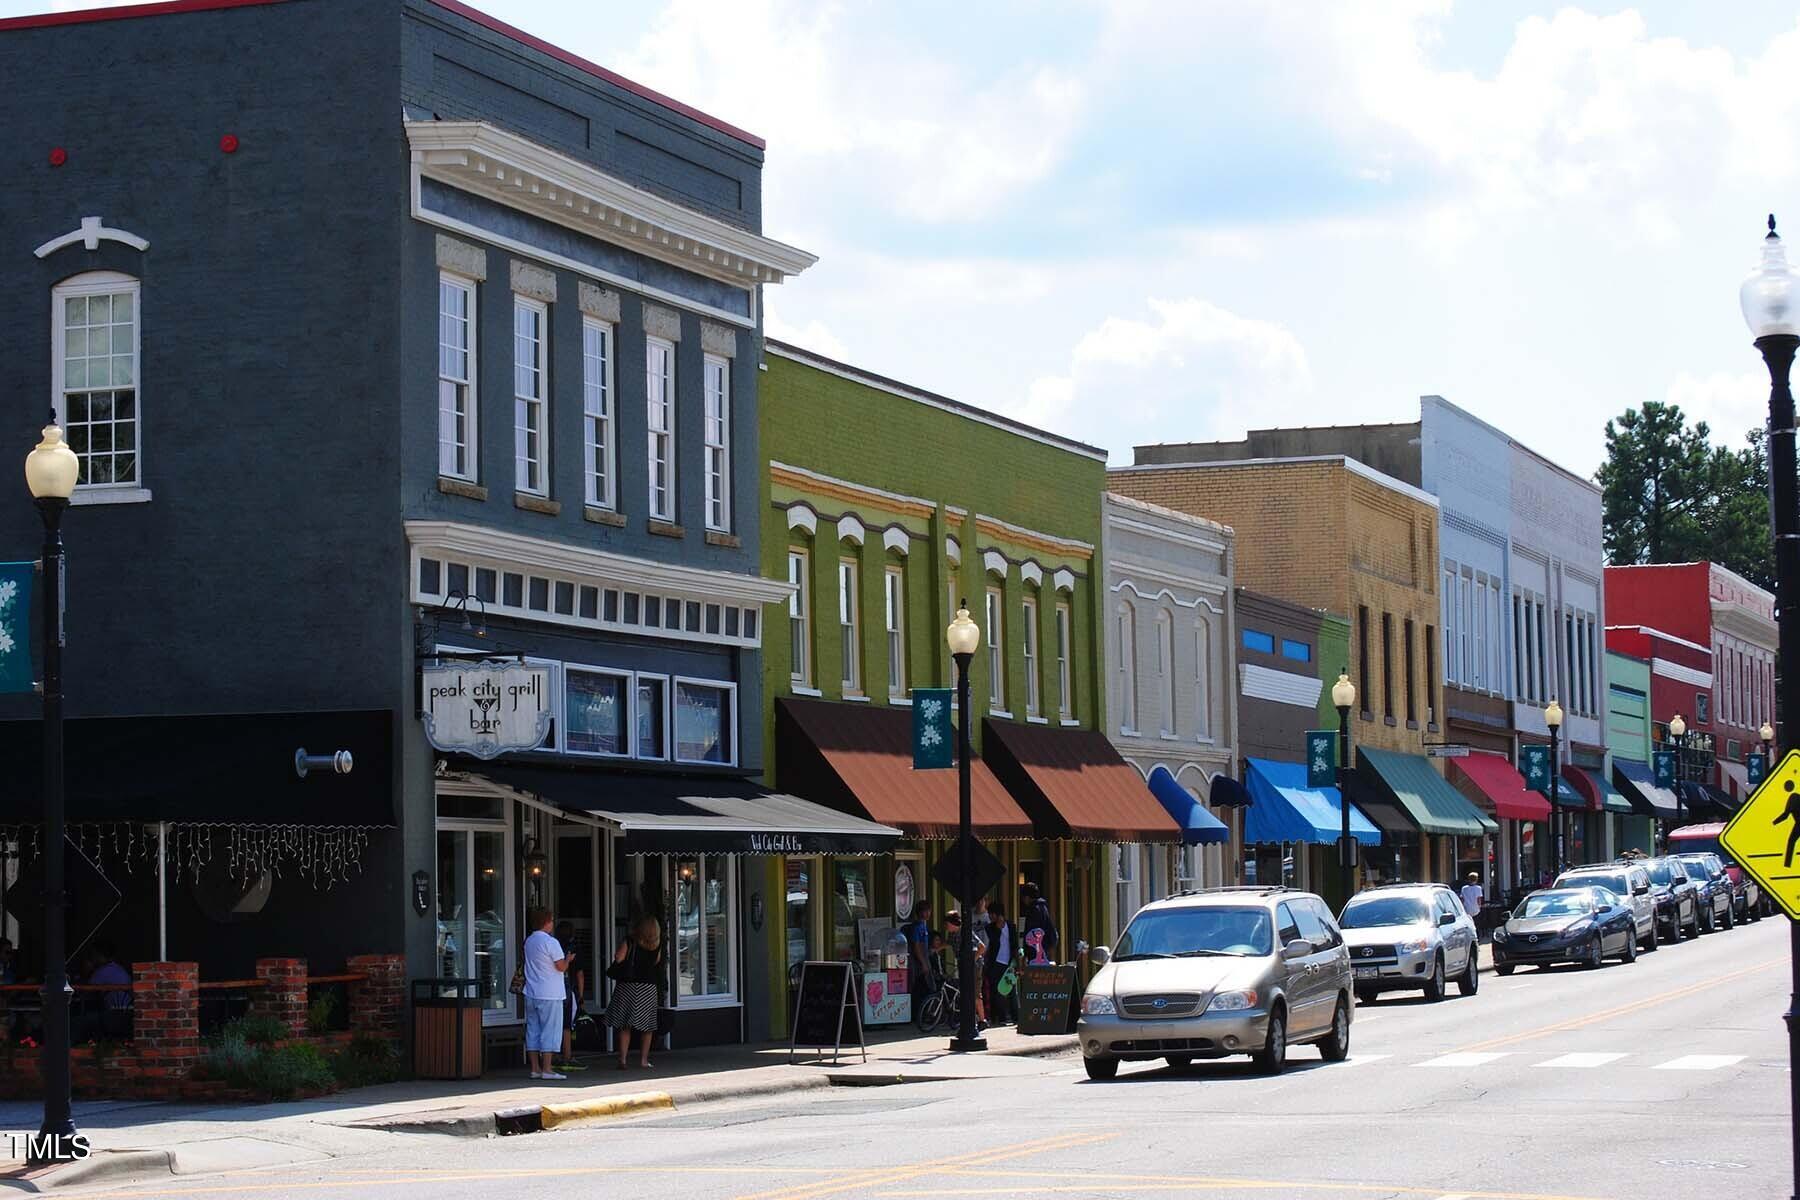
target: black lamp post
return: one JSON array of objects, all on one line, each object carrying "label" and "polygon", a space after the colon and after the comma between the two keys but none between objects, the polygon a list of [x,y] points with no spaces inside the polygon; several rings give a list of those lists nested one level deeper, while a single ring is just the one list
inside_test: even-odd
[{"label": "black lamp post", "polygon": [[[959,845],[967,849],[973,843],[971,784],[971,692],[969,670],[972,658],[980,643],[980,630],[971,618],[964,599],[945,636],[957,669],[958,735]],[[973,856],[964,854],[962,881],[963,926],[958,951],[958,976],[960,993],[958,1035],[949,1043],[951,1052],[985,1051],[988,1043],[978,1035],[975,1006],[976,987],[973,914],[974,893]]]},{"label": "black lamp post", "polygon": [[1567,818],[1565,812],[1557,801],[1560,796],[1560,770],[1559,747],[1560,728],[1565,713],[1556,698],[1552,698],[1544,711],[1544,715],[1551,739],[1549,794],[1552,801],[1555,836],[1554,855],[1554,875],[1560,875],[1565,865],[1564,829]]},{"label": "black lamp post", "polygon": [[1344,670],[1332,688],[1332,699],[1339,715],[1337,779],[1340,793],[1341,829],[1339,849],[1342,902],[1346,904],[1353,896],[1355,855],[1350,827],[1348,787],[1350,766],[1349,715],[1356,698],[1356,689]]},{"label": "black lamp post", "polygon": [[1667,726],[1669,735],[1676,745],[1675,758],[1675,768],[1676,794],[1678,802],[1678,812],[1686,816],[1688,807],[1687,798],[1683,790],[1679,785],[1686,780],[1687,772],[1686,768],[1688,728],[1682,714],[1676,713]]},{"label": "black lamp post", "polygon": [[45,815],[45,913],[42,1076],[45,1097],[40,1139],[30,1156],[34,1163],[64,1162],[74,1157],[70,1061],[70,992],[66,972],[65,818],[62,667],[64,591],[63,548],[60,523],[79,476],[79,460],[64,440],[53,411],[38,446],[27,456],[25,476],[44,526],[42,573],[46,603],[43,626],[42,689],[44,719],[42,780]]},{"label": "black lamp post", "polygon": [[[1768,448],[1772,498],[1779,638],[1776,715],[1789,748],[1793,749],[1793,722],[1800,717],[1800,512],[1796,486],[1795,406],[1789,372],[1800,344],[1800,316],[1793,306],[1797,280],[1789,265],[1771,213],[1760,265],[1743,284],[1739,295],[1743,314],[1771,376]],[[1790,1118],[1794,1168],[1793,1196],[1800,1200],[1800,923],[1790,923],[1792,990],[1785,1018],[1789,1037]]]},{"label": "black lamp post", "polygon": [[1765,780],[1774,766],[1773,759],[1773,743],[1775,732],[1771,724],[1766,722],[1761,725],[1759,733],[1763,754],[1763,771]]}]

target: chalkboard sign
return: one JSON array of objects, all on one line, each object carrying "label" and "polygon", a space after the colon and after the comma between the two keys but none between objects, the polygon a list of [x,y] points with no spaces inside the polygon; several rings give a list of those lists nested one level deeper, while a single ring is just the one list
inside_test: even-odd
[{"label": "chalkboard sign", "polygon": [[1017,1029],[1020,1034],[1064,1034],[1072,1028],[1071,1018],[1075,996],[1077,973],[1074,965],[1055,966],[1023,966],[1019,968],[1015,996],[1018,1006]]},{"label": "chalkboard sign", "polygon": [[808,961],[803,963],[795,998],[793,1034],[790,1045],[790,1062],[797,1047],[804,1046],[822,1049],[830,1046],[835,1064],[849,1032],[866,1060],[860,1009],[857,1000],[852,963],[843,961]]}]

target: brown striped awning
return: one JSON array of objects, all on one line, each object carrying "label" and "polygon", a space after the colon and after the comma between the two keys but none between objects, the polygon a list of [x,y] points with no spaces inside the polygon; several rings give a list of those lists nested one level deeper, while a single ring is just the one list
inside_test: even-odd
[{"label": "brown striped awning", "polygon": [[984,754],[996,775],[1030,815],[1041,837],[1119,843],[1179,843],[1183,832],[1148,787],[1144,776],[1123,760],[1109,740],[1099,731],[1023,723],[989,718],[985,722]]}]

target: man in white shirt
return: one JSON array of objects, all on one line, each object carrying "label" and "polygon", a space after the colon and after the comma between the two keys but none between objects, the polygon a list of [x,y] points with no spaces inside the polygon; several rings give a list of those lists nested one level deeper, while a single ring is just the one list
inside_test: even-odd
[{"label": "man in white shirt", "polygon": [[1468,875],[1466,884],[1460,889],[1460,895],[1464,908],[1472,918],[1480,913],[1484,897],[1484,892],[1479,882],[1479,876],[1477,872],[1472,872]]},{"label": "man in white shirt", "polygon": [[573,951],[566,953],[551,932],[555,918],[548,908],[536,908],[529,913],[529,926],[535,930],[526,940],[523,953],[525,984],[523,996],[526,1016],[526,1048],[531,1079],[562,1080],[567,1076],[552,1070],[554,1055],[562,1048],[562,1014],[566,993],[564,975],[575,956]]}]

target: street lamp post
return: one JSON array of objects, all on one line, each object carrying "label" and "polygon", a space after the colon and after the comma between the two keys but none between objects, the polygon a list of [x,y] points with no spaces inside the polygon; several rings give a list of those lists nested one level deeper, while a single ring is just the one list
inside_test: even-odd
[{"label": "street lamp post", "polygon": [[[1771,213],[1759,267],[1745,280],[1739,295],[1743,314],[1771,376],[1768,446],[1772,499],[1779,638],[1777,713],[1788,749],[1794,748],[1793,723],[1800,718],[1800,512],[1796,490],[1795,404],[1790,385],[1790,370],[1800,343],[1800,314],[1795,311],[1796,276],[1789,266]],[[1793,1195],[1800,1200],[1800,923],[1790,923],[1792,990],[1785,1018],[1789,1037],[1790,1118],[1794,1177]]]},{"label": "street lamp post", "polygon": [[1676,744],[1675,770],[1676,792],[1679,812],[1686,813],[1687,799],[1679,784],[1685,781],[1687,770],[1685,765],[1688,729],[1682,714],[1676,713],[1667,726],[1669,734]]},{"label": "street lamp post", "polygon": [[1764,758],[1763,768],[1765,779],[1773,768],[1774,764],[1772,760],[1775,731],[1770,723],[1766,722],[1761,725],[1759,732]]},{"label": "street lamp post", "polygon": [[1553,697],[1544,711],[1544,717],[1551,737],[1551,753],[1549,791],[1553,806],[1553,817],[1555,833],[1554,857],[1556,874],[1560,875],[1565,866],[1564,829],[1567,815],[1556,801],[1560,794],[1559,782],[1560,774],[1559,747],[1560,727],[1563,721],[1564,713],[1558,701]]},{"label": "street lamp post", "polygon": [[63,548],[60,524],[79,476],[79,460],[66,444],[53,412],[39,444],[27,455],[25,476],[43,524],[42,574],[46,604],[43,627],[42,690],[44,719],[42,780],[45,815],[45,932],[42,998],[44,1037],[41,1072],[45,1091],[40,1141],[30,1158],[39,1163],[72,1159],[76,1133],[72,1118],[70,1059],[70,992],[66,972],[65,820],[62,667],[64,591]]},{"label": "street lamp post", "polygon": [[1349,768],[1349,716],[1356,697],[1356,690],[1345,670],[1332,687],[1332,698],[1340,719],[1338,735],[1338,765],[1337,778],[1340,792],[1341,832],[1339,849],[1342,902],[1347,903],[1352,898],[1354,879],[1354,863],[1349,815],[1350,805],[1348,794]]},{"label": "street lamp post", "polygon": [[[971,761],[972,757],[970,663],[980,643],[981,629],[972,621],[964,599],[946,633],[946,639],[957,668],[958,733],[959,844],[966,849],[972,845]],[[949,1043],[951,1052],[984,1051],[987,1042],[978,1036],[975,1007],[975,962],[972,912],[974,901],[973,856],[964,853],[962,879],[963,928],[958,951],[958,976],[960,992],[958,1035]]]}]

